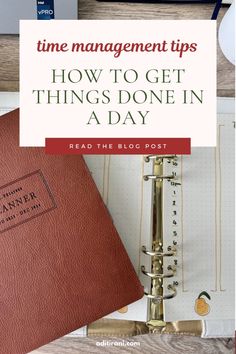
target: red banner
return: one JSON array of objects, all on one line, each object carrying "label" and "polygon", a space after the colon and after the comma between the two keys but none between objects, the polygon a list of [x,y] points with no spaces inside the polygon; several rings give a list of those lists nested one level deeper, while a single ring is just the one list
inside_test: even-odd
[{"label": "red banner", "polygon": [[124,155],[139,154],[143,155],[154,154],[191,154],[191,138],[46,138],[46,154],[81,154],[90,155],[88,154],[101,155],[109,154],[118,155]]}]

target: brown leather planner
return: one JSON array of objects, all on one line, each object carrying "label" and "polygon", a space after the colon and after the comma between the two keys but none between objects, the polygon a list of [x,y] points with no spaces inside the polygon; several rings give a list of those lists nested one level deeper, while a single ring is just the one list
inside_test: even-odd
[{"label": "brown leather planner", "polygon": [[0,354],[22,354],[30,351],[96,320],[143,297],[143,290],[108,212],[101,198],[85,163],[81,156],[46,156],[43,148],[19,148],[19,111],[17,110],[0,118],[0,142],[1,146],[0,161],[1,171],[0,182]]}]

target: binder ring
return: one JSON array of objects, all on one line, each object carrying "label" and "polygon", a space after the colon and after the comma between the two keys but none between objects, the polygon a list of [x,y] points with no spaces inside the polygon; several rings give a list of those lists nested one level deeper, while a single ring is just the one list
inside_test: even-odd
[{"label": "binder ring", "polygon": [[151,159],[175,159],[176,157],[176,155],[149,155],[145,157],[145,162],[150,162]]},{"label": "binder ring", "polygon": [[159,181],[157,180],[162,180],[167,179],[165,180],[170,180],[175,178],[174,174],[170,175],[147,175],[143,176],[143,177],[145,181],[152,180]]},{"label": "binder ring", "polygon": [[145,254],[153,257],[154,256],[163,257],[167,257],[174,256],[176,253],[176,248],[174,247],[173,246],[171,251],[164,252],[152,251],[148,251],[145,246],[142,246],[142,252]]},{"label": "binder ring", "polygon": [[164,300],[172,299],[173,298],[177,295],[177,291],[175,287],[176,286],[174,286],[170,284],[169,284],[167,288],[167,289],[172,291],[173,292],[164,296],[160,295],[153,295],[146,292],[144,293],[148,298],[154,300],[155,302],[155,300],[160,302]]},{"label": "binder ring", "polygon": [[166,274],[161,273],[163,274],[161,274],[148,272],[145,270],[145,266],[141,266],[141,270],[143,274],[153,279],[159,279],[170,278],[174,276],[175,274],[175,272],[173,268],[172,270],[173,271]]}]

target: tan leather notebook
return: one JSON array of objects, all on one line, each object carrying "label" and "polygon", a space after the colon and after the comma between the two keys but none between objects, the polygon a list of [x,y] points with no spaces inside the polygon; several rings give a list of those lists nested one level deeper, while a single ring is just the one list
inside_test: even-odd
[{"label": "tan leather notebook", "polygon": [[0,354],[17,354],[26,353],[139,299],[143,296],[143,290],[107,210],[81,156],[46,156],[43,148],[18,148],[18,139],[19,111],[15,110],[0,119],[0,142],[1,146],[0,161],[1,168],[0,203]]}]

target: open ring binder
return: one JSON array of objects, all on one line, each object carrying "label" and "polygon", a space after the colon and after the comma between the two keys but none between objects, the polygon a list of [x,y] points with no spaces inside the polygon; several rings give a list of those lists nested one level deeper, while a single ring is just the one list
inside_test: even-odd
[{"label": "open ring binder", "polygon": [[[153,237],[152,250],[148,250],[144,244],[142,247],[142,252],[152,258],[152,263],[151,270],[148,272],[142,264],[141,270],[144,275],[150,277],[151,281],[151,289],[150,293],[145,292],[145,294],[150,300],[150,317],[147,324],[151,331],[156,331],[159,326],[160,332],[162,327],[166,325],[164,321],[163,310],[163,302],[172,299],[177,295],[177,291],[176,286],[179,285],[175,282],[168,285],[166,291],[163,287],[163,279],[175,277],[174,276],[176,272],[176,267],[171,265],[167,268],[169,272],[165,273],[163,269],[163,257],[172,257],[176,255],[177,250],[175,242],[173,246],[169,246],[166,252],[163,249],[162,211],[163,199],[163,184],[164,180],[171,181],[175,180],[175,175],[163,175],[163,162],[165,158],[167,161],[175,163],[176,155],[148,155],[143,159],[147,163],[154,160],[154,171],[152,175],[147,175],[143,176],[144,180],[147,181],[151,180],[154,188],[154,195],[153,226]],[[170,293],[166,292],[167,289]]]}]

